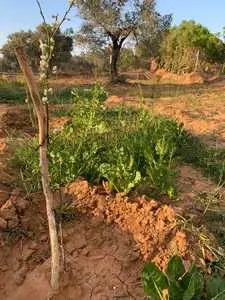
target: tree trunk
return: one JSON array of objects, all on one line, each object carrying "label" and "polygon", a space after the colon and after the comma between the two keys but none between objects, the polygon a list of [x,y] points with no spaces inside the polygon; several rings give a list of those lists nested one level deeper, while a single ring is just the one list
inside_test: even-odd
[{"label": "tree trunk", "polygon": [[113,43],[112,50],[112,54],[110,64],[110,68],[111,82],[113,82],[115,83],[119,81],[118,75],[117,64],[119,57],[121,48],[118,44],[117,42],[115,43]]},{"label": "tree trunk", "polygon": [[16,49],[15,52],[21,69],[23,73],[34,105],[38,120],[39,134],[39,142],[40,162],[40,166],[42,181],[42,186],[46,201],[46,206],[49,230],[51,249],[51,285],[54,290],[57,290],[59,285],[60,263],[60,258],[58,238],[55,217],[53,207],[53,194],[50,188],[50,185],[48,169],[47,146],[47,135],[48,125],[46,111],[40,97],[39,91],[33,74],[26,57],[21,49]]}]

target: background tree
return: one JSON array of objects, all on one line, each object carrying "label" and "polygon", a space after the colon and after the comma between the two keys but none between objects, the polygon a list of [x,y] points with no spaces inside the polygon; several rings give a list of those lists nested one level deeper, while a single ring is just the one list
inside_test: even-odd
[{"label": "background tree", "polygon": [[152,58],[158,58],[160,55],[160,51],[161,45],[163,41],[171,26],[172,19],[172,15],[170,14],[161,16],[159,13],[155,12],[152,18],[146,17],[143,22],[140,26],[140,32],[138,36],[138,43],[136,48],[136,52],[139,57],[144,61],[149,60],[150,56]]},{"label": "background tree", "polygon": [[142,35],[142,30],[146,25],[150,24],[150,20],[157,14],[156,9],[156,5],[154,0],[97,0],[76,0],[75,4],[78,8],[80,15],[84,21],[82,27],[76,36],[76,41],[89,46],[90,49],[94,47],[100,49],[108,48],[110,55],[110,69],[111,81],[116,82],[118,79],[117,63],[119,58],[122,47],[127,39],[133,38],[138,39],[138,36]]},{"label": "background tree", "polygon": [[161,63],[167,70],[179,73],[182,72],[191,72],[199,70],[206,70],[209,65],[216,64],[221,64],[225,62],[225,45],[222,40],[218,38],[218,36],[213,34],[205,27],[199,24],[194,21],[184,21],[178,26],[172,28],[169,32],[162,45],[161,52]]},{"label": "background tree", "polygon": [[39,42],[39,38],[37,32],[34,32],[30,30],[26,32],[24,31],[16,32],[8,36],[7,42],[3,46],[1,49],[1,52],[3,56],[3,60],[4,70],[7,72],[16,72],[19,70],[19,66],[14,52],[16,47],[24,47],[24,49],[29,57],[29,60],[32,68],[36,71],[37,71],[39,65],[40,57]]},{"label": "background tree", "polygon": [[[15,72],[19,71],[19,66],[17,61],[15,57],[14,49],[18,47],[23,47],[29,59],[32,68],[36,73],[39,69],[39,65],[41,52],[39,46],[39,40],[43,33],[44,29],[44,25],[42,24],[37,27],[38,28],[34,31],[29,30],[28,32],[22,31],[14,33],[9,36],[7,41],[5,45],[1,48],[1,52],[3,56],[2,63],[4,71],[9,72]],[[71,52],[73,48],[73,39],[69,32],[62,33],[59,29],[55,35],[55,40],[56,42],[53,54],[53,58],[51,62],[52,65],[56,64],[59,68],[63,69],[64,64],[66,64],[71,58]]]}]

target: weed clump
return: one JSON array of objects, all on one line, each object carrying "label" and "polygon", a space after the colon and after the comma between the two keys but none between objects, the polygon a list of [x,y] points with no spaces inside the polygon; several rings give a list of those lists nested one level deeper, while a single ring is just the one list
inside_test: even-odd
[{"label": "weed clump", "polygon": [[[175,194],[174,179],[176,174],[174,170],[177,155],[179,140],[182,136],[183,128],[174,121],[161,116],[152,116],[141,108],[135,109],[121,107],[113,108],[107,108],[102,104],[108,95],[101,86],[97,85],[90,90],[82,92],[79,90],[73,91],[74,101],[70,114],[72,118],[71,123],[66,125],[62,131],[50,136],[49,151],[49,167],[52,187],[57,188],[70,182],[79,177],[83,177],[92,183],[100,183],[107,180],[110,189],[115,191],[128,193],[139,185],[148,183],[156,192],[166,194],[173,198]],[[38,158],[34,149],[37,142],[33,140],[27,142],[16,150],[13,164],[20,168],[23,176],[23,181],[28,190],[40,190],[40,177],[38,165]]]}]

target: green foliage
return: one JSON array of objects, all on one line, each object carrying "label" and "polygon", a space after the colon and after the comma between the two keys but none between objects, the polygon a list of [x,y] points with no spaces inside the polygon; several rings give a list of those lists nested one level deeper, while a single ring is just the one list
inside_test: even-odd
[{"label": "green foliage", "polygon": [[78,0],[74,2],[78,9],[80,15],[83,20],[82,26],[75,36],[77,44],[84,45],[94,52],[100,52],[101,49],[103,54],[103,51],[110,56],[110,73],[112,82],[116,82],[120,79],[118,78],[117,65],[118,61],[123,44],[129,38],[136,41],[137,37],[141,39],[142,35],[154,35],[153,31],[160,25],[155,19],[159,20],[161,16],[156,10],[156,5],[155,1],[139,1],[133,0],[117,1],[105,1],[101,0],[95,1],[88,1]]},{"label": "green foliage", "polygon": [[[138,39],[138,43],[136,47],[137,53],[137,54],[141,60],[146,59],[144,60],[149,62],[149,58],[152,57],[159,57],[160,55],[160,48],[163,41],[171,26],[172,19],[172,15],[162,15],[155,13],[154,18],[150,19],[148,15],[144,15],[144,22],[140,25]],[[145,68],[147,67],[149,66],[145,66]]]},{"label": "green foliage", "polygon": [[225,44],[215,35],[209,32],[209,30],[200,24],[198,24],[193,21],[183,21],[180,25],[171,29],[164,42],[162,46],[161,53],[161,61],[164,67],[170,71],[177,72],[191,72],[207,68],[209,64],[220,63],[224,63],[225,59]]},{"label": "green foliage", "polygon": [[135,69],[137,66],[137,62],[138,64],[137,58],[134,54],[133,50],[129,48],[123,48],[120,55],[119,60],[119,66],[121,71],[125,71]]},{"label": "green foliage", "polygon": [[21,177],[24,187],[27,192],[31,192],[37,190],[41,190],[40,172],[39,163],[38,143],[38,139],[26,139],[26,141],[25,145],[20,147],[16,147],[16,153],[11,162],[12,166],[20,170]]},{"label": "green foliage", "polygon": [[[14,52],[16,47],[23,47],[28,57],[33,70],[37,72],[39,69],[40,59],[40,55],[39,40],[44,30],[44,24],[40,24],[34,32],[30,30],[26,32],[24,31],[16,32],[10,35],[9,36],[7,41],[0,50],[3,55],[2,64],[2,68],[4,72],[16,72],[20,70]],[[73,45],[73,41],[71,37],[66,33],[62,33],[59,29],[55,36],[55,43],[54,56],[51,62],[52,64],[62,68],[65,63],[71,59],[71,53]]]},{"label": "green foliage", "polygon": [[193,263],[189,269],[190,270],[185,270],[181,257],[177,256],[173,256],[170,260],[168,264],[167,268],[165,272],[160,271],[152,262],[146,264],[142,273],[142,278],[144,285],[144,289],[150,300],[207,300],[224,299],[225,293],[225,281],[217,275],[209,276],[204,276],[201,270]]},{"label": "green foliage", "polygon": [[225,181],[225,150],[223,149],[211,148],[206,145],[197,137],[191,135],[183,131],[183,138],[180,139],[180,144],[178,148],[179,150],[179,154],[184,162],[190,163],[196,166],[201,168],[206,176],[208,176],[220,184]]},{"label": "green foliage", "polygon": [[72,92],[71,92],[73,96],[74,102],[83,101],[92,101],[96,100],[99,104],[99,102],[103,102],[107,99],[108,95],[107,91],[98,83],[97,83],[91,88],[86,88],[88,89],[80,88],[76,88],[72,89]]},{"label": "green foliage", "polygon": [[24,85],[21,81],[15,80],[0,79],[0,103],[10,103],[19,102],[23,103],[26,97],[26,91]]},{"label": "green foliage", "polygon": [[[51,135],[49,146],[49,169],[52,187],[56,188],[72,181],[80,175],[93,183],[99,183],[103,180],[107,180],[111,188],[118,192],[129,192],[142,183],[147,183],[158,193],[168,194],[171,198],[175,195],[174,180],[175,174],[173,170],[177,153],[177,146],[182,135],[182,128],[176,122],[160,116],[153,116],[147,113],[142,109],[134,109],[121,107],[113,108],[107,108],[101,103],[107,96],[106,91],[98,85],[91,89],[83,91],[79,90],[74,90],[74,103],[71,112],[72,122],[66,125],[62,131]],[[38,156],[31,141],[17,148],[13,164],[20,168],[23,175],[23,180],[28,190],[36,190],[40,188],[40,177],[38,165]]]}]

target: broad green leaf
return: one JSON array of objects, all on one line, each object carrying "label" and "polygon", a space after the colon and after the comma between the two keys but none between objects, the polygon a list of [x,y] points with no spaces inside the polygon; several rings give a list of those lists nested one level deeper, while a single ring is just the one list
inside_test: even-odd
[{"label": "broad green leaf", "polygon": [[189,283],[188,287],[187,288],[184,293],[183,298],[183,300],[193,300],[195,296],[199,296],[201,293],[202,288],[203,284],[203,278],[202,274],[198,271],[197,271],[193,273],[192,274]]},{"label": "broad green leaf", "polygon": [[196,273],[197,271],[198,273],[198,269],[195,264],[196,263],[192,263],[192,264],[188,272],[186,272],[182,279],[180,284],[185,291],[188,288],[190,280],[191,280],[192,275]]},{"label": "broad green leaf", "polygon": [[206,282],[207,299],[213,299],[220,300],[225,299],[225,280],[218,277],[213,277],[209,279]]},{"label": "broad green leaf", "polygon": [[167,267],[166,272],[167,275],[170,281],[176,281],[180,278],[185,274],[185,269],[182,260],[182,258],[178,256],[173,256],[170,260]]},{"label": "broad green leaf", "polygon": [[184,291],[181,287],[179,283],[180,282],[173,281],[168,284],[170,284],[169,289],[169,297],[170,295],[169,299],[172,300],[181,300],[183,296]]},{"label": "broad green leaf", "polygon": [[225,298],[225,290],[224,290],[211,299],[212,300],[224,300]]},{"label": "broad green leaf", "polygon": [[159,270],[154,264],[150,262],[145,267],[142,273],[142,279],[144,283],[144,289],[146,294],[152,298],[150,299],[157,300],[161,300],[162,298],[162,291],[168,289],[168,287],[169,287],[167,278],[164,274],[164,273]]}]

